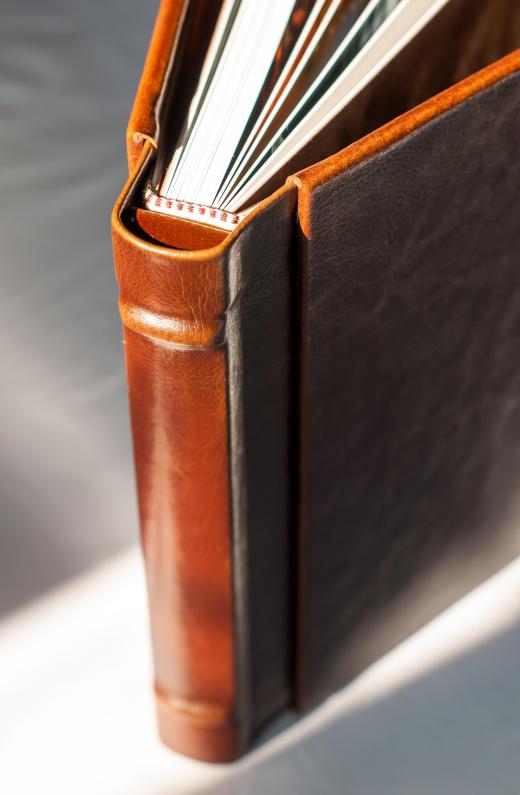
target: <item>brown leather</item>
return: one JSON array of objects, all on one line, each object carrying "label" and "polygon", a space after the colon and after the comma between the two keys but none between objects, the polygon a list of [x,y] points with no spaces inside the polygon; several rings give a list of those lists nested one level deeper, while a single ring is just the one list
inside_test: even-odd
[{"label": "brown leather", "polygon": [[222,230],[187,220],[174,218],[154,211],[136,208],[135,213],[137,222],[141,230],[155,242],[180,249],[194,250],[216,246],[223,242],[229,233]]},{"label": "brown leather", "polygon": [[179,23],[182,19],[185,4],[183,0],[161,0],[161,3],[136,96],[128,124],[126,137],[128,162],[130,173],[136,168],[143,151],[143,146],[147,142],[156,147],[159,131],[158,116],[168,73],[175,53],[175,46],[179,32]]},{"label": "brown leather", "polygon": [[[211,759],[235,757],[239,749],[236,721],[237,713],[229,491],[225,355],[222,345],[222,316],[224,308],[223,262],[221,250],[200,256],[148,245],[133,237],[120,223],[120,204],[113,215],[114,254],[122,315],[143,547],[147,571],[157,689],[160,693],[160,730],[165,738],[179,742],[182,752]],[[193,725],[190,732],[171,737],[170,722]]]},{"label": "brown leather", "polygon": [[299,174],[300,263],[302,269],[300,435],[299,647],[298,651],[300,704],[307,707],[326,695],[520,552],[516,510],[520,499],[520,295],[518,269],[520,234],[518,199],[520,184],[520,50],[329,159]]},{"label": "brown leather", "polygon": [[[322,184],[400,140],[428,122],[461,104],[483,90],[518,70],[520,61],[520,50],[516,50],[491,65],[471,75],[453,86],[398,117],[377,130],[330,157],[300,172],[288,180],[296,183],[299,188],[299,219],[306,236],[310,236],[310,215],[307,211],[307,202],[311,193]],[[520,43],[520,17],[517,26],[517,43]]]},{"label": "brown leather", "polygon": [[[115,208],[112,220],[116,274],[119,285],[143,546],[148,582],[159,726],[163,740],[181,752],[208,761],[228,761],[240,754],[261,722],[288,703],[289,618],[287,604],[289,464],[285,431],[289,395],[288,260],[295,191],[287,186],[250,216],[242,226],[216,247],[187,252],[154,243],[140,234],[133,209],[150,156],[149,144]],[[252,349],[242,316],[243,312],[269,339],[260,352]],[[243,395],[261,395],[267,387],[270,393],[253,417],[239,405]],[[153,231],[175,242],[180,224],[171,218],[162,219]],[[263,438],[241,455],[252,422]],[[264,599],[256,580],[270,578],[270,598]],[[269,509],[251,512],[258,498],[269,501]],[[272,262],[273,274],[265,266],[264,255]],[[204,245],[206,230],[202,228],[198,245]],[[253,489],[247,505],[243,504],[248,489]],[[241,272],[246,264],[254,278]],[[241,361],[248,356],[247,374]],[[258,246],[268,232],[270,241]],[[254,572],[249,558],[255,553]],[[264,662],[257,670],[256,657]]]},{"label": "brown leather", "polygon": [[[518,302],[511,255],[519,243],[514,203],[519,161],[516,142],[519,55],[513,55],[298,176],[256,208],[230,236],[143,210],[139,207],[168,103],[183,6],[181,0],[163,0],[128,129],[129,179],[113,213],[114,252],[123,324],[143,543],[149,591],[159,727],[164,742],[183,753],[210,761],[227,761],[245,751],[260,726],[292,702],[297,657],[300,701],[304,707],[327,693],[512,554],[507,514],[515,499],[517,455],[515,350]],[[460,75],[456,63],[471,71],[511,45],[517,10],[512,0],[485,0],[474,13],[468,0],[451,0],[442,16],[385,71],[321,141],[331,151]],[[433,29],[443,42],[420,78],[406,76]],[[445,32],[456,22],[462,57],[444,57]],[[325,154],[317,138],[304,156]],[[291,536],[298,518],[298,540]]]}]

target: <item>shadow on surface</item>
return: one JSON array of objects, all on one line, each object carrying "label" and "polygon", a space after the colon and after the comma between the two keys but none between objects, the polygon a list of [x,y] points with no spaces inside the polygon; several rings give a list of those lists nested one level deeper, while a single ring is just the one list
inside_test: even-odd
[{"label": "shadow on surface", "polygon": [[123,358],[109,227],[110,209],[126,176],[124,133],[158,4],[133,0],[45,0],[3,0],[0,31],[0,170],[3,201],[0,225],[2,290],[0,294],[2,383],[0,397],[0,617],[82,571],[138,538]]},{"label": "shadow on surface", "polygon": [[[383,697],[361,705],[351,705],[349,692],[355,692],[359,679],[326,704],[253,752],[250,757],[229,768],[229,775],[207,789],[199,790],[198,795],[263,795],[267,792],[275,794],[322,795],[517,795],[520,778],[520,691],[518,684],[518,668],[520,657],[520,623],[504,633]],[[333,718],[320,719],[336,699]],[[174,795],[165,791],[161,795]]]}]

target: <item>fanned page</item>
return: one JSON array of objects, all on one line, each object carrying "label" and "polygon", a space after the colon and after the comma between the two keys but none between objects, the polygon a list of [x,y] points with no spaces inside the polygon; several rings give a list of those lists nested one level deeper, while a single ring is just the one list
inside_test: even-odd
[{"label": "fanned page", "polygon": [[231,230],[247,211],[248,201],[310,140],[319,134],[378,73],[450,0],[262,0],[222,0],[215,16],[216,20],[185,117],[174,129],[181,130],[175,141],[159,141],[159,149],[165,144],[173,154],[160,175],[145,191],[147,208],[180,217],[197,218],[205,223]]}]

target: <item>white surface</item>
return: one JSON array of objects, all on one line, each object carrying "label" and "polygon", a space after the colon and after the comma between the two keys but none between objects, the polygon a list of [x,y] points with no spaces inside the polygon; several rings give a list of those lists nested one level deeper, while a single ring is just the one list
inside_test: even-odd
[{"label": "white surface", "polygon": [[2,364],[0,399],[0,616],[130,544],[138,537],[122,342],[109,228],[110,209],[126,177],[124,133],[155,16],[156,0],[0,0],[0,187],[2,199],[0,218],[0,360]]},{"label": "white surface", "polygon": [[186,793],[338,795],[518,795],[520,776],[520,560],[512,564],[385,658],[322,707],[273,736],[239,764],[219,768],[187,760],[161,747],[156,738],[153,722],[142,566],[137,552],[133,550],[0,624],[0,792],[12,795],[178,795]]}]

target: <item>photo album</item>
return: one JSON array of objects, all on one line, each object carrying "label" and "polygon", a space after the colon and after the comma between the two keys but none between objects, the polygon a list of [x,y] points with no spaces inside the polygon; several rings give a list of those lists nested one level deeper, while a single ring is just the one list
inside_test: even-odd
[{"label": "photo album", "polygon": [[520,492],[520,377],[520,291],[518,282],[520,163],[520,0],[162,0],[126,134],[129,176],[112,213],[113,250],[123,331],[142,543],[148,589],[159,732],[165,744],[186,755],[216,763],[237,759],[284,723],[318,705],[520,553],[516,519]]}]

